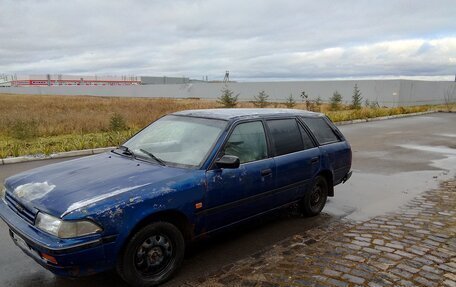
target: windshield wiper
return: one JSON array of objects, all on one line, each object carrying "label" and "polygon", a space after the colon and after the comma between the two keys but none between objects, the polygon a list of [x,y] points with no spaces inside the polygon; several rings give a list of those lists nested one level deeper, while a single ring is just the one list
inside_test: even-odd
[{"label": "windshield wiper", "polygon": [[119,148],[123,150],[123,154],[133,156],[131,157],[136,158],[136,156],[133,151],[126,146],[120,146]]},{"label": "windshield wiper", "polygon": [[163,166],[167,166],[166,165],[164,162],[164,161],[157,157],[155,155],[148,151],[143,149],[139,149],[139,150],[153,159],[161,165]]}]

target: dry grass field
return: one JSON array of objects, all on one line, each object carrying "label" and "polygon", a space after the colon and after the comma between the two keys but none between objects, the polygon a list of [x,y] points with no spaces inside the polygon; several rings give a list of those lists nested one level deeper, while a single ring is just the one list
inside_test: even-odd
[{"label": "dry grass field", "polygon": [[[0,94],[0,158],[30,154],[47,154],[62,151],[118,145],[141,128],[163,115],[176,111],[188,109],[204,109],[221,107],[216,101],[196,99],[156,99],[74,96],[36,95],[22,95]],[[329,105],[324,104],[316,108],[320,111],[326,113],[334,122],[362,118],[370,118],[389,115],[418,112],[428,110],[428,106],[389,108],[364,108],[357,110],[350,110],[345,107],[338,111],[329,111]],[[254,106],[252,102],[241,102],[236,106],[245,108]],[[285,107],[285,103],[270,103],[269,107]],[[294,108],[305,109],[305,103],[297,103]]]},{"label": "dry grass field", "polygon": [[115,114],[122,115],[129,129],[138,129],[161,116],[171,112],[187,109],[203,109],[216,107],[216,103],[210,101],[192,100],[155,99],[100,97],[78,96],[27,95],[0,95],[0,136],[14,135],[16,128],[21,125],[33,125],[36,129],[36,136],[53,136],[65,134],[82,134],[109,131],[110,118]]}]

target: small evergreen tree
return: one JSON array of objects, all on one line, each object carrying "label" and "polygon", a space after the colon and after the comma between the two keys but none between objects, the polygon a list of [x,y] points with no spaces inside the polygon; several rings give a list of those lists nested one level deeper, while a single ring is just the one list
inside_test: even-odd
[{"label": "small evergreen tree", "polygon": [[118,113],[115,113],[111,116],[109,126],[110,126],[110,130],[115,131],[119,131],[126,130],[127,128],[126,120],[125,119],[122,115]]},{"label": "small evergreen tree", "polygon": [[338,110],[342,101],[342,95],[337,91],[335,91],[330,99],[330,104],[331,110]]},{"label": "small evergreen tree", "polygon": [[254,96],[254,101],[253,103],[255,107],[263,108],[267,106],[268,105],[268,101],[269,95],[266,94],[264,90],[262,92],[261,90],[257,96]]},{"label": "small evergreen tree", "polygon": [[363,96],[362,98],[361,93],[358,87],[357,88],[357,84],[355,84],[353,92],[352,101],[352,105],[350,106],[354,109],[360,109],[361,107]]},{"label": "small evergreen tree", "polygon": [[221,104],[223,107],[228,108],[232,108],[236,106],[237,104],[239,94],[235,95],[234,96],[234,92],[228,88],[229,87],[225,85],[225,87],[221,90],[222,94],[219,98],[218,97],[217,103]]},{"label": "small evergreen tree", "polygon": [[296,104],[295,100],[294,99],[292,94],[290,94],[290,95],[286,100],[285,104],[287,108],[293,108]]}]

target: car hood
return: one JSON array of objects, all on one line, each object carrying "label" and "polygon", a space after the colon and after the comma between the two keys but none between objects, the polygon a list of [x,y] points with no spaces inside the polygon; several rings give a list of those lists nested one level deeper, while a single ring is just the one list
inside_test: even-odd
[{"label": "car hood", "polygon": [[40,210],[55,216],[61,217],[79,208],[128,192],[148,189],[152,185],[164,182],[168,182],[184,174],[191,172],[191,169],[176,168],[140,161],[111,153],[107,153],[63,162],[42,167],[18,174],[7,179],[5,184],[9,195],[26,207],[32,210]]}]

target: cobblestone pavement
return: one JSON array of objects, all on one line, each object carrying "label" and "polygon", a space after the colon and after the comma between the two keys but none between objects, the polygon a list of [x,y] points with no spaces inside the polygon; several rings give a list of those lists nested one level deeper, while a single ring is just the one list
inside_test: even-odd
[{"label": "cobblestone pavement", "polygon": [[188,282],[183,286],[368,286],[372,287],[383,286],[420,286],[433,287],[441,286],[456,287],[456,180],[441,183],[440,188],[428,192],[416,198],[394,214],[374,218],[362,223],[340,222],[310,230],[303,234],[296,235],[258,253],[225,267],[217,273],[193,282]]}]

